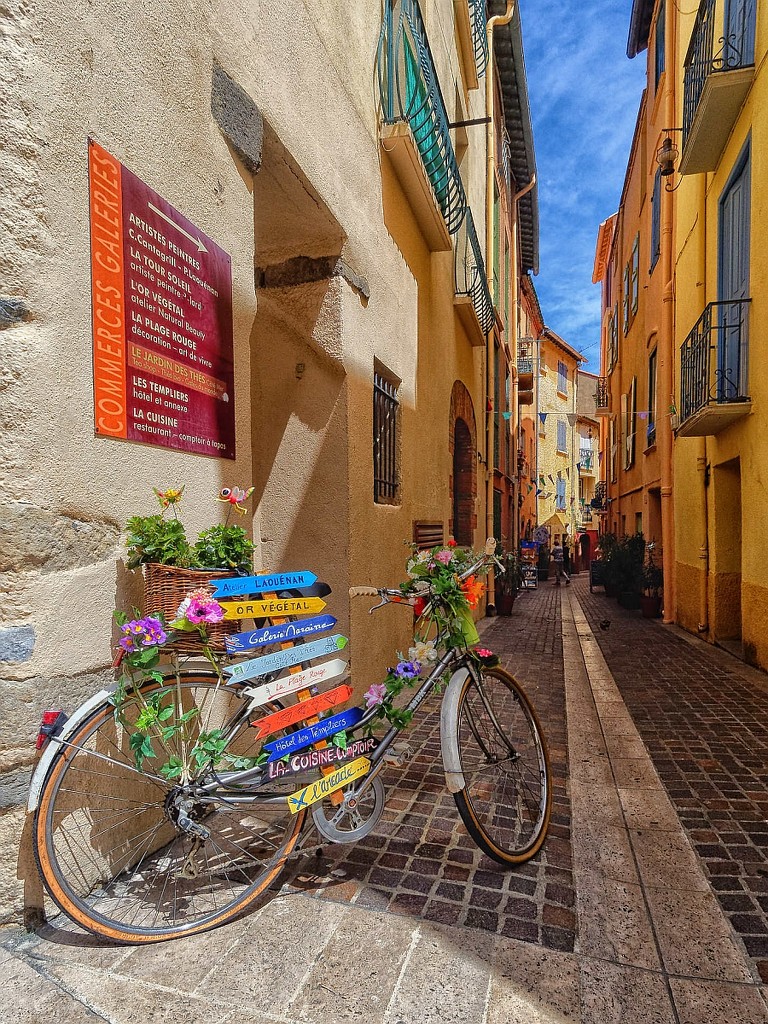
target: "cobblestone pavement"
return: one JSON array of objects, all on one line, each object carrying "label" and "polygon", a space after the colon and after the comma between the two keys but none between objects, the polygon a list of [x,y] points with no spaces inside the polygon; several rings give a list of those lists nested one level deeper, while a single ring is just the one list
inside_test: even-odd
[{"label": "cobblestone pavement", "polygon": [[[766,983],[768,976],[768,679],[734,658],[657,621],[643,619],[638,611],[626,611],[597,589],[591,595],[585,581],[579,581],[575,589],[615,681],[722,908]],[[608,619],[609,629],[599,628]]]},{"label": "cobblestone pavement", "polygon": [[452,925],[461,925],[539,944],[555,950],[573,951],[576,937],[570,832],[560,611],[557,590],[547,588],[526,594],[516,605],[514,617],[489,620],[483,633],[483,642],[501,656],[504,666],[520,680],[539,714],[549,748],[553,780],[553,809],[548,839],[542,851],[527,864],[510,871],[480,853],[461,822],[452,796],[446,790],[440,750],[439,698],[431,699],[405,735],[415,754],[405,767],[388,769],[383,775],[388,804],[381,822],[369,836],[352,846],[333,849],[331,862],[314,871],[299,862],[291,883],[278,884],[282,889],[303,888],[333,899]]}]

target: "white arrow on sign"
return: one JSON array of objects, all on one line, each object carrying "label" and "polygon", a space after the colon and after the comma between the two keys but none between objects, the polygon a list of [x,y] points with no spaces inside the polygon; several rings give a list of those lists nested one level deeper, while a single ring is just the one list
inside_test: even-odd
[{"label": "white arrow on sign", "polygon": [[200,238],[191,235],[162,211],[148,201],[148,207],[156,214],[190,240],[196,247],[199,252],[209,252]]},{"label": "white arrow on sign", "polygon": [[275,698],[289,695],[303,689],[312,687],[340,676],[347,670],[347,662],[340,659],[335,659],[328,662],[276,680],[255,688],[245,688],[244,692],[250,699],[249,712],[254,708],[262,705]]}]

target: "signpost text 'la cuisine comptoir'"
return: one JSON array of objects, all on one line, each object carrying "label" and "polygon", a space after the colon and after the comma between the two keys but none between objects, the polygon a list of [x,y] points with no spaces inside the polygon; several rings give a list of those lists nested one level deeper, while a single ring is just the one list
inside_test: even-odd
[{"label": "signpost text 'la cuisine comptoir'", "polygon": [[193,453],[235,459],[231,257],[186,218],[93,140],[89,140],[89,160],[95,433]]}]

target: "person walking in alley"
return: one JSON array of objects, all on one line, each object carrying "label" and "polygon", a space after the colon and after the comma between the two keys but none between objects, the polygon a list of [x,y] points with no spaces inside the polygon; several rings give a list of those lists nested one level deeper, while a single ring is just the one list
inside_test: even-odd
[{"label": "person walking in alley", "polygon": [[567,586],[570,582],[570,576],[564,571],[564,552],[558,535],[552,549],[552,557],[555,567],[556,576],[555,585],[559,586],[561,581],[561,577],[565,577]]},{"label": "person walking in alley", "polygon": [[569,580],[572,572],[569,539],[567,535],[564,535],[562,540],[563,554],[563,569],[567,580]]}]

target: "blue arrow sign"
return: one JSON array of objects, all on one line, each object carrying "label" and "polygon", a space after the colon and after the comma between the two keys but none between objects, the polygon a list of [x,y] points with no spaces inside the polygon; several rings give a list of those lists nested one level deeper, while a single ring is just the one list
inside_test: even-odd
[{"label": "blue arrow sign", "polygon": [[301,620],[270,626],[225,637],[228,654],[233,654],[256,647],[296,640],[301,638],[328,631],[336,625],[337,621],[333,616],[326,614]]},{"label": "blue arrow sign", "polygon": [[342,713],[323,720],[279,739],[264,744],[264,749],[271,751],[267,763],[278,760],[289,753],[323,740],[338,732],[356,725],[363,716],[362,708],[354,707]]},{"label": "blue arrow sign", "polygon": [[210,585],[214,587],[213,597],[226,597],[232,595],[237,595],[295,589],[310,586],[317,581],[317,576],[309,571],[298,571],[227,578],[211,580]]},{"label": "blue arrow sign", "polygon": [[323,638],[276,652],[225,667],[224,671],[236,680],[249,679],[271,672],[276,672],[294,665],[310,661],[315,658],[341,650],[347,645],[349,639],[339,634]]}]

